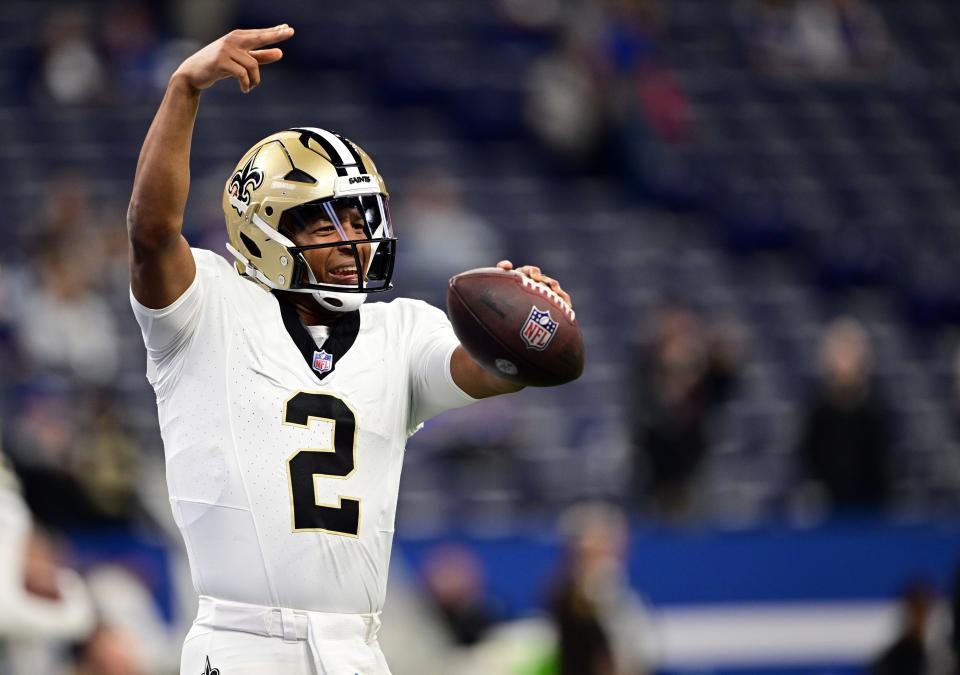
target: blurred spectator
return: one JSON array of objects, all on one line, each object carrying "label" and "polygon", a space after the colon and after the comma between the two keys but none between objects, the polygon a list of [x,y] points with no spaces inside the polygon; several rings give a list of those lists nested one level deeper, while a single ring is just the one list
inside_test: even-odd
[{"label": "blurred spectator", "polygon": [[53,672],[60,662],[49,651],[42,648],[52,643],[84,639],[93,629],[96,623],[95,608],[87,588],[78,574],[60,564],[50,539],[36,527],[19,491],[19,483],[6,462],[4,455],[0,454],[0,673]]},{"label": "blurred spectator", "polygon": [[635,347],[634,361],[627,385],[632,391],[628,413],[632,426],[634,476],[634,495],[642,501],[647,500],[655,512],[671,518],[689,516],[691,509],[691,489],[710,445],[709,430],[712,414],[728,397],[733,387],[740,360],[739,338],[730,331],[724,332],[717,327],[706,327],[696,312],[673,303],[660,310],[655,318],[652,339]]},{"label": "blurred spectator", "polygon": [[739,5],[738,22],[753,61],[758,68],[775,75],[837,79],[867,77],[879,73],[889,60],[890,48],[885,25],[881,15],[867,3],[860,0],[748,0]]},{"label": "blurred spectator", "polygon": [[798,455],[804,477],[813,483],[807,486],[821,493],[828,509],[840,511],[875,510],[884,506],[890,497],[891,485],[890,465],[891,431],[888,409],[871,380],[872,371],[871,352],[867,334],[860,323],[850,318],[841,318],[829,324],[822,335],[819,349],[820,363],[820,381],[807,406],[798,447]]},{"label": "blurred spectator", "polygon": [[105,394],[89,391],[71,391],[55,383],[38,384],[22,394],[9,438],[10,452],[23,484],[25,497],[38,519],[47,526],[64,530],[74,528],[118,527],[131,528],[142,516],[136,489],[136,448],[121,424],[113,402]]},{"label": "blurred spectator", "polygon": [[45,94],[60,104],[81,104],[97,100],[104,90],[105,76],[105,65],[96,45],[92,31],[93,15],[84,5],[61,5],[47,15],[39,40],[41,67],[41,79]]},{"label": "blurred spectator", "polygon": [[552,151],[575,168],[601,173],[620,170],[632,183],[631,187],[672,204],[687,203],[695,196],[691,170],[676,151],[693,140],[693,112],[675,76],[663,58],[658,39],[661,10],[656,0],[611,0],[600,3],[577,3],[567,6],[555,49],[538,60],[528,72],[526,116],[530,128]]},{"label": "blurred spectator", "polygon": [[17,480],[8,467],[4,457],[0,454],[0,643],[13,639],[36,638],[73,639],[83,637],[93,628],[95,620],[93,605],[83,582],[76,573],[59,565],[49,539],[34,526],[31,516],[20,494]]},{"label": "blurred spectator", "polygon": [[[85,579],[63,564],[62,546],[54,546],[54,540],[37,527],[20,492],[20,482],[7,465],[4,454],[0,454],[0,642],[9,647],[9,664],[0,659],[0,672],[31,672],[62,673],[66,667],[71,675],[136,675],[173,672],[178,661],[176,652],[170,652],[170,638],[151,597],[142,582],[132,574],[121,574],[97,562],[87,570]],[[51,486],[41,503],[60,499],[59,486]],[[76,646],[74,658],[63,647],[71,640]],[[78,669],[72,670],[68,660]]]},{"label": "blurred spectator", "polygon": [[935,643],[934,616],[936,596],[932,587],[924,581],[916,581],[908,585],[901,598],[902,626],[895,640],[887,647],[871,665],[870,672],[874,675],[919,675],[948,672],[943,666],[944,662],[941,647]]},{"label": "blurred spectator", "polygon": [[558,675],[643,675],[655,669],[659,656],[654,628],[642,598],[631,588],[626,576],[626,556],[628,540],[628,527],[623,514],[613,506],[595,503],[575,506],[562,515],[560,528],[567,541],[567,560],[553,591],[550,610],[558,632]]},{"label": "blurred spectator", "polygon": [[949,628],[947,641],[948,647],[948,657],[954,665],[954,672],[960,671],[960,563],[957,563],[954,569],[952,581],[950,601],[948,610],[949,614],[948,622]]},{"label": "blurred spectator", "polygon": [[399,267],[405,287],[420,289],[420,297],[444,308],[447,282],[451,276],[476,267],[493,266],[506,255],[503,239],[497,230],[463,203],[460,181],[448,173],[437,170],[418,172],[407,181],[407,187],[397,220],[404,253]]},{"label": "blurred spectator", "polygon": [[424,572],[426,588],[435,608],[452,637],[455,644],[462,646],[471,646],[479,642],[487,631],[496,622],[498,613],[486,595],[484,575],[480,563],[468,549],[458,546],[448,545],[439,547],[428,554],[424,564]]},{"label": "blurred spectator", "polygon": [[40,254],[36,264],[36,275],[27,280],[17,311],[16,332],[22,351],[42,370],[59,372],[81,382],[98,385],[108,384],[114,380],[118,366],[119,338],[114,317],[108,305],[93,287],[94,275],[99,267],[80,260],[84,250],[51,241]]},{"label": "blurred spectator", "polygon": [[587,168],[599,163],[602,148],[608,136],[611,122],[608,102],[589,44],[584,42],[579,35],[570,34],[560,38],[558,46],[534,62],[527,74],[525,83],[526,95],[524,116],[530,128],[544,145],[571,166]]},{"label": "blurred spectator", "polygon": [[663,57],[659,38],[661,10],[657,0],[610,0],[601,29],[601,58],[604,68],[612,81],[614,99],[618,118],[629,126],[631,117],[638,116],[650,135],[660,141],[670,144],[680,144],[691,140],[693,130],[691,110],[676,78]]}]

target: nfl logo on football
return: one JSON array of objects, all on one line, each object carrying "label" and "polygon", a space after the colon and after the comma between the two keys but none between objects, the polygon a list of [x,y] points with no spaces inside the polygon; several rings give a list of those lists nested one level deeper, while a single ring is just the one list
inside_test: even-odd
[{"label": "nfl logo on football", "polygon": [[556,332],[559,324],[553,320],[548,311],[541,310],[534,306],[531,311],[521,331],[521,336],[529,349],[542,350],[546,348]]},{"label": "nfl logo on football", "polygon": [[323,350],[314,352],[312,365],[313,369],[321,373],[329,372],[332,368],[333,364],[333,356],[325,351]]}]

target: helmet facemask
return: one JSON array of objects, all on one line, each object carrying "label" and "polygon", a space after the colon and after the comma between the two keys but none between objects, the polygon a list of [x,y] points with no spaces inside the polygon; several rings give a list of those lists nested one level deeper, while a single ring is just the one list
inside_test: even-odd
[{"label": "helmet facemask", "polygon": [[[289,240],[288,250],[294,263],[288,291],[310,293],[323,308],[336,312],[354,311],[365,301],[368,293],[391,290],[396,241],[394,237],[387,200],[380,193],[319,200],[295,207],[283,213],[278,230],[280,234]],[[332,248],[343,249],[347,247],[353,262],[355,281],[336,282],[319,280],[304,252]],[[318,226],[328,228],[332,236],[329,242],[297,246],[293,240],[299,233]]]}]

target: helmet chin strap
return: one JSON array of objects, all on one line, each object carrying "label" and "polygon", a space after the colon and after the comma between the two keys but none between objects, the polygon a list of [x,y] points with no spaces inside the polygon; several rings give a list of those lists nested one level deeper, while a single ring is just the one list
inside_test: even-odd
[{"label": "helmet chin strap", "polygon": [[[367,299],[367,293],[342,293],[330,291],[312,291],[311,293],[314,298],[323,308],[333,312],[344,313],[357,310]],[[308,264],[307,268],[308,278],[312,284],[318,283],[315,274]]]}]

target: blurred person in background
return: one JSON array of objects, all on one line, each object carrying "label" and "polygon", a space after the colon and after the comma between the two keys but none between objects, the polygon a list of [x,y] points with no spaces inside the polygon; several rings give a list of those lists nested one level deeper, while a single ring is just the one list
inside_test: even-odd
[{"label": "blurred person in background", "polygon": [[560,529],[566,540],[566,561],[551,595],[550,613],[557,630],[557,675],[646,675],[654,671],[659,661],[659,646],[654,626],[641,596],[631,587],[627,576],[626,559],[629,531],[625,517],[616,507],[602,503],[587,503],[572,507],[560,519]]},{"label": "blurred person in background", "polygon": [[94,31],[95,20],[90,9],[82,5],[68,6],[64,4],[57,7],[46,15],[37,41],[36,66],[38,71],[36,79],[42,86],[42,90],[36,93],[58,104],[77,105],[96,101],[103,96],[107,77],[106,65],[98,47]]},{"label": "blurred person in background", "polygon": [[623,156],[624,169],[632,187],[640,194],[671,207],[684,208],[693,205],[698,198],[698,183],[693,168],[685,158],[686,151],[692,148],[695,132],[693,111],[678,78],[665,57],[661,41],[661,23],[665,11],[657,0],[607,0],[600,31],[600,55],[609,88],[608,96],[619,132],[616,144]]},{"label": "blurred person in background", "polygon": [[477,557],[466,547],[451,545],[442,545],[431,551],[424,562],[424,584],[429,597],[442,622],[449,632],[454,643],[463,647],[469,647],[479,642],[487,631],[497,620],[498,612],[487,597],[483,570]]},{"label": "blurred person in background", "polygon": [[951,672],[949,650],[937,620],[937,599],[935,591],[928,582],[916,580],[907,585],[900,599],[901,625],[899,633],[870,666],[870,675],[939,675]]},{"label": "blurred person in background", "polygon": [[948,609],[949,615],[947,621],[949,628],[947,632],[948,658],[952,661],[954,674],[960,670],[960,561],[954,567],[951,583]]},{"label": "blurred person in background", "polygon": [[659,40],[661,9],[657,0],[608,0],[594,3],[574,3],[566,7],[558,26],[555,48],[536,61],[527,74],[526,118],[529,126],[547,147],[574,169],[602,173],[621,170],[636,190],[674,205],[689,204],[696,191],[693,173],[679,152],[693,141],[695,127],[691,108],[677,78],[663,56]]},{"label": "blurred person in background", "polygon": [[824,329],[819,346],[819,381],[807,404],[797,448],[797,455],[803,478],[808,482],[802,486],[801,495],[813,509],[820,504],[829,512],[875,512],[886,506],[891,495],[891,469],[890,464],[891,436],[890,411],[872,379],[871,350],[867,333],[857,320],[845,316],[832,322]]},{"label": "blurred person in background", "polygon": [[119,336],[112,312],[104,299],[94,288],[93,270],[98,268],[87,265],[78,265],[73,250],[54,241],[40,254],[35,278],[23,291],[16,311],[15,328],[20,349],[40,370],[60,373],[79,382],[94,385],[105,385],[113,381],[118,369]]},{"label": "blurred person in background", "polygon": [[660,34],[663,11],[658,0],[608,0],[600,25],[600,56],[603,69],[610,83],[615,113],[631,133],[637,132],[636,125],[641,125],[645,133],[663,143],[680,145],[691,140],[694,131],[692,111],[675,75],[664,57]]},{"label": "blurred person in background", "polygon": [[569,167],[576,169],[590,169],[600,165],[611,130],[611,116],[597,62],[593,55],[589,41],[572,31],[564,31],[554,49],[538,58],[531,66],[525,77],[524,87],[525,91],[524,116],[526,123],[542,144]]},{"label": "blurred person in background", "polygon": [[[126,631],[103,619],[100,603],[103,599],[72,569],[64,565],[51,537],[36,525],[19,491],[19,482],[0,453],[0,648],[0,672],[21,675],[36,673],[74,675],[141,675],[147,671],[142,668],[139,649]],[[72,651],[65,649],[72,644],[76,647]]]},{"label": "blurred person in background", "polygon": [[886,28],[881,15],[864,0],[798,0],[795,21],[796,32],[795,61],[813,74],[826,77],[853,78],[875,75],[886,62],[889,50]]},{"label": "blurred person in background", "polygon": [[94,628],[96,620],[94,606],[83,581],[74,571],[59,565],[51,541],[34,523],[31,515],[19,492],[19,484],[4,456],[0,453],[0,643],[23,639],[43,638],[65,640],[82,638]]},{"label": "blurred person in background", "polygon": [[693,487],[711,442],[710,431],[712,416],[733,390],[740,365],[740,339],[735,330],[725,330],[722,325],[708,326],[696,312],[680,304],[669,303],[655,314],[651,338],[636,345],[627,385],[630,392],[628,413],[631,426],[634,497],[645,507],[666,518],[688,518],[695,507]]},{"label": "blurred person in background", "polygon": [[7,439],[10,454],[23,485],[24,495],[38,519],[48,527],[64,531],[122,530],[130,532],[149,520],[138,499],[137,484],[137,447],[120,422],[115,403],[107,393],[82,388],[74,389],[53,380],[24,388],[16,405],[16,415]]},{"label": "blurred person in background", "polygon": [[863,0],[745,0],[737,5],[736,20],[752,61],[758,69],[779,77],[809,77],[821,79],[856,79],[874,77],[881,73],[890,60],[891,50],[885,24],[881,14]]},{"label": "blurred person in background", "polygon": [[[109,211],[95,208],[90,182],[85,176],[72,172],[59,172],[54,176],[57,188],[45,202],[41,221],[19,235],[17,242],[26,254],[9,267],[11,315],[18,350],[22,360],[19,370],[28,377],[31,370],[60,375],[83,386],[100,386],[112,383],[118,373],[120,341],[119,330],[105,293],[110,289],[111,270],[115,270],[116,251],[108,245],[112,238],[106,226],[116,224],[104,215]],[[30,260],[32,264],[24,265],[20,260]]]},{"label": "blurred person in background", "polygon": [[[29,548],[38,573],[28,578],[48,579],[56,550],[51,544],[55,539],[65,551],[74,551],[70,558],[84,579],[80,584],[97,620],[84,635],[76,636],[75,660],[84,675],[132,675],[170,672],[170,636],[137,557],[137,544],[154,525],[139,501],[136,483],[136,447],[119,422],[112,400],[102,392],[73,389],[55,383],[38,383],[20,396],[12,430],[6,437],[18,476],[17,499],[30,506],[30,519],[37,523]],[[36,662],[61,663],[63,638],[51,634],[60,641],[15,650],[16,673],[37,671]],[[54,664],[39,669],[53,672]]]}]

